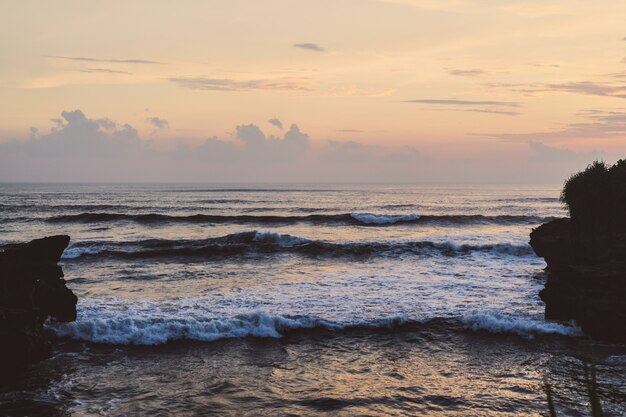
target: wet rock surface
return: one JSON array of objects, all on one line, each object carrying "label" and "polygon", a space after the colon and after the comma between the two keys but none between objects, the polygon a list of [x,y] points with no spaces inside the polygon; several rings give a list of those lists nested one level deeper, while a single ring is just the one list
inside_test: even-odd
[{"label": "wet rock surface", "polygon": [[23,369],[29,364],[45,358],[50,352],[50,340],[44,329],[44,323],[49,317],[61,322],[68,322],[76,319],[76,309],[77,297],[66,287],[62,269],[57,263],[70,240],[69,236],[59,235],[34,240],[28,243],[4,246],[0,252],[0,372],[1,378],[8,378]]},{"label": "wet rock surface", "polygon": [[626,233],[616,230],[593,231],[582,227],[568,218],[554,220],[533,230],[530,236],[530,244],[537,255],[543,257],[547,264],[547,280],[544,288],[540,293],[540,297],[546,303],[545,318],[552,320],[575,320],[587,335],[596,338],[622,342],[626,341]]}]

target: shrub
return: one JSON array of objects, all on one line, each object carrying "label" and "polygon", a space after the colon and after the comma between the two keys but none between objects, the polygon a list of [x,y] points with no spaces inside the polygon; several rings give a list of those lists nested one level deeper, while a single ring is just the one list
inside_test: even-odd
[{"label": "shrub", "polygon": [[574,174],[566,181],[560,197],[562,202],[566,204],[573,221],[583,228],[597,228],[604,229],[613,228],[626,229],[626,160],[621,160],[612,166],[608,166],[605,162],[596,161],[591,164],[583,171]]}]

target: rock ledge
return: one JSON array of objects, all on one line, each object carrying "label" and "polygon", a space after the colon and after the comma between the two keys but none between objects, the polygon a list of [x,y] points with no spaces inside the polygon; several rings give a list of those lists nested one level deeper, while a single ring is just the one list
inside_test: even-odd
[{"label": "rock ledge", "polygon": [[552,320],[575,320],[586,334],[592,337],[613,341],[626,342],[626,234],[617,231],[590,233],[582,230],[567,217],[551,221],[533,230],[530,236],[530,244],[537,255],[544,258],[547,264],[546,270],[547,276],[545,287],[539,294],[546,305],[545,318]]}]

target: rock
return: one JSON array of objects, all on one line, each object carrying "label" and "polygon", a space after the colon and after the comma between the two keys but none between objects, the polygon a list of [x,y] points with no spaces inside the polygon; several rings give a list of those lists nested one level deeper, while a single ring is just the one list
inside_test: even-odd
[{"label": "rock", "polygon": [[61,323],[76,320],[76,309],[77,297],[66,286],[62,269],[57,264],[63,252],[70,240],[69,236],[60,235],[33,240],[29,243],[5,246],[0,255],[0,376],[7,377],[22,369],[28,364],[45,358],[50,350],[50,344],[43,328],[44,323],[50,316]]},{"label": "rock", "polygon": [[530,236],[530,244],[537,255],[543,257],[547,264],[546,270],[547,276],[545,287],[539,294],[546,305],[545,318],[551,320],[575,320],[586,334],[595,338],[626,342],[626,233],[615,230],[611,231],[591,232],[580,227],[572,220],[565,218],[551,221],[533,230]]}]

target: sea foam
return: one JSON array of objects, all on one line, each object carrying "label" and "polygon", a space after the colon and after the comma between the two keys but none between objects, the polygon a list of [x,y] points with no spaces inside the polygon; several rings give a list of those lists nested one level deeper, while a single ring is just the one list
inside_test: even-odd
[{"label": "sea foam", "polygon": [[552,322],[547,322],[520,317],[514,317],[493,313],[474,313],[464,316],[462,320],[465,325],[475,331],[483,330],[492,333],[511,333],[528,338],[532,338],[541,334],[557,334],[567,336],[578,336],[582,335],[581,329],[573,323],[569,325]]},{"label": "sea foam", "polygon": [[255,312],[224,318],[174,317],[144,315],[142,316],[125,315],[122,311],[117,315],[102,317],[80,317],[76,322],[50,325],[57,335],[98,343],[119,344],[156,345],[178,340],[213,341],[226,338],[240,338],[249,336],[274,338],[281,337],[283,332],[296,329],[321,327],[331,329],[337,327],[331,322],[309,317],[297,317],[293,318],[261,312]]},{"label": "sea foam", "polygon": [[366,224],[392,224],[405,222],[409,222],[418,220],[421,217],[415,214],[399,215],[387,215],[367,213],[352,213],[351,217],[360,222]]},{"label": "sea foam", "polygon": [[98,254],[103,252],[104,250],[103,248],[95,247],[83,247],[71,246],[66,248],[62,255],[61,259],[76,259],[81,257],[85,255],[93,255]]},{"label": "sea foam", "polygon": [[[206,301],[199,299],[182,299],[166,301],[135,301],[112,298],[87,298],[79,301],[78,316],[76,322],[64,323],[48,322],[47,326],[59,336],[97,343],[128,345],[155,345],[184,340],[203,341],[209,342],[221,339],[250,337],[277,338],[295,330],[319,329],[327,331],[339,331],[353,329],[377,329],[386,328],[395,329],[399,326],[420,327],[429,327],[431,321],[437,317],[415,317],[391,314],[365,318],[358,315],[351,318],[336,319],[304,314],[285,314],[260,310],[243,311],[239,309],[214,313]],[[449,317],[444,319],[448,324],[449,330],[454,332],[463,327],[477,331],[482,330],[492,333],[507,333],[529,338],[546,334],[555,334],[567,336],[579,336],[582,332],[576,326],[491,313],[472,313],[459,318]]]}]

